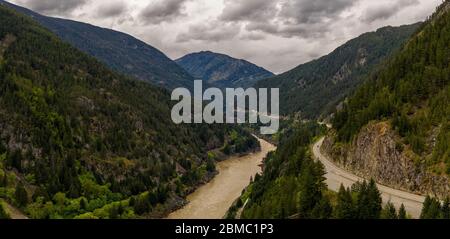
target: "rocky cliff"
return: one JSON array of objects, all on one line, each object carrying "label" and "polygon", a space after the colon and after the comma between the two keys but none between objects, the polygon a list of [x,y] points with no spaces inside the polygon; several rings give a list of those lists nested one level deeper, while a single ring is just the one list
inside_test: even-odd
[{"label": "rocky cliff", "polygon": [[322,151],[327,154],[332,159],[341,167],[361,177],[368,179],[373,178],[379,183],[384,185],[418,194],[437,196],[443,198],[450,195],[450,181],[448,177],[434,174],[428,171],[418,156],[413,153],[409,148],[401,143],[399,137],[387,122],[372,123],[362,129],[352,142],[351,144],[346,144],[336,143],[333,136],[327,137],[322,147]]}]

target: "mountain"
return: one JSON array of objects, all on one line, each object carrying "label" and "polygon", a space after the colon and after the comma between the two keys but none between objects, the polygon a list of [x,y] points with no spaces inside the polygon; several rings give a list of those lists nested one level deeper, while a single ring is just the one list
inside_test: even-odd
[{"label": "mountain", "polygon": [[[32,218],[134,218],[143,215],[150,217],[160,217],[170,210],[183,204],[183,197],[200,183],[214,175],[214,154],[209,152],[226,145],[230,152],[240,153],[255,145],[256,140],[251,135],[228,126],[190,125],[177,125],[172,123],[170,110],[173,103],[168,92],[144,82],[129,78],[109,69],[100,62],[59,39],[57,36],[30,18],[0,3],[0,197],[23,210]],[[233,135],[233,142],[228,143],[227,135]]]},{"label": "mountain", "polygon": [[240,87],[247,88],[252,86],[260,80],[273,76],[273,73],[270,72],[247,61],[233,58],[229,56],[208,51],[202,51],[204,52],[193,53],[176,60],[176,62],[194,77],[203,80],[212,86],[220,88],[228,88],[226,87],[236,88]]},{"label": "mountain", "polygon": [[111,68],[125,74],[150,83],[170,89],[180,87],[193,88],[193,78],[173,61],[157,49],[127,34],[108,29],[70,20],[56,18],[44,16],[19,6],[0,0],[0,2],[9,6],[31,17],[63,39],[80,50],[96,58]]},{"label": "mountain", "polygon": [[301,65],[285,73],[261,81],[256,84],[256,88],[280,88],[280,112],[285,115],[300,112],[303,118],[313,119],[323,115],[326,116],[351,92],[359,85],[363,82],[364,77],[374,69],[381,62],[387,57],[400,48],[403,44],[416,30],[420,24],[397,27],[385,27],[380,29],[375,32],[366,33],[350,41],[338,48],[330,54],[313,61]]},{"label": "mountain", "polygon": [[450,1],[445,1],[429,19],[399,51],[372,74],[367,83],[362,86],[352,95],[333,119],[334,133],[327,138],[324,149],[336,159],[337,163],[361,176],[372,178],[385,185],[425,195],[434,195],[444,198],[450,195],[450,106],[449,102],[450,98]]},{"label": "mountain", "polygon": [[[387,219],[406,218],[405,206],[401,207],[397,217],[395,207],[389,202],[383,199],[386,206],[382,209],[382,199],[375,183],[420,194],[437,196],[441,199],[447,198],[442,207],[440,202],[426,198],[421,218],[448,218],[448,205],[450,193],[450,126],[450,50],[450,1],[446,1],[431,18],[417,28],[416,32],[397,51],[369,73],[369,78],[350,95],[339,111],[334,114],[332,130],[321,128],[313,121],[298,121],[291,123],[292,130],[283,130],[288,133],[281,134],[276,152],[268,155],[264,162],[264,171],[262,175],[257,175],[229,211],[228,218],[257,219],[297,218],[306,219],[370,219],[383,218]],[[342,186],[338,193],[327,190],[324,166],[312,157],[311,144],[319,139],[323,134],[328,134],[321,151],[334,160],[336,165],[363,178],[374,179],[369,182],[358,183],[347,189]]]}]

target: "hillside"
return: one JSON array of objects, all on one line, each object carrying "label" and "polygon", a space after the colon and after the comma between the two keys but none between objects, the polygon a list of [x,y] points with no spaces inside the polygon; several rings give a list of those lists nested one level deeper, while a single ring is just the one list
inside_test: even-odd
[{"label": "hillside", "polygon": [[366,33],[348,42],[328,55],[297,67],[287,72],[268,79],[263,80],[256,84],[256,88],[267,88],[276,87],[280,88],[280,107],[281,113],[285,115],[300,112],[303,118],[314,119],[318,117],[327,115],[350,93],[363,82],[364,77],[369,73],[376,68],[377,65],[394,52],[414,33],[420,24],[397,27],[385,27],[380,29],[375,32]]},{"label": "hillside", "polygon": [[20,12],[32,17],[42,25],[46,27],[57,35],[62,39],[82,51],[96,58],[111,68],[125,74],[150,83],[170,89],[180,87],[193,88],[193,78],[173,61],[157,49],[127,34],[104,28],[97,27],[92,25],[75,21],[44,16],[24,8],[14,5],[2,0],[0,2],[9,6]]},{"label": "hillside", "polygon": [[[255,139],[245,132],[229,127],[211,127],[207,125],[176,125],[171,122],[170,111],[172,102],[167,92],[143,82],[128,78],[109,69],[100,62],[62,41],[55,35],[31,19],[0,4],[0,197],[23,210],[32,218],[134,218],[142,215],[157,217],[183,202],[182,198],[200,183],[214,175],[214,155],[207,151],[227,145],[228,153],[240,153],[257,146]],[[232,141],[227,140],[228,135],[234,135]]]},{"label": "hillside", "polygon": [[[450,79],[450,53],[448,49],[450,38],[450,2],[446,1],[428,21],[419,27],[414,35],[410,37],[399,51],[390,57],[373,72],[367,82],[356,91],[337,113],[333,121],[334,129],[329,133],[322,149],[322,153],[328,153],[339,167],[373,181],[357,183],[350,188],[341,187],[338,192],[329,191],[325,183],[336,184],[334,180],[326,181],[326,167],[312,157],[311,144],[329,130],[320,127],[313,122],[303,123],[292,123],[280,138],[277,151],[267,156],[262,176],[258,174],[229,211],[228,218],[259,219],[299,218],[326,219],[402,219],[409,218],[404,205],[396,209],[392,203],[385,201],[383,209],[381,194],[376,185],[375,181],[382,185],[419,194],[427,194],[441,198],[445,203],[427,198],[424,203],[421,218],[449,218],[448,208],[450,192],[449,167],[449,148],[450,92],[448,83]],[[405,204],[410,203],[405,199]]]},{"label": "hillside", "polygon": [[382,183],[413,192],[436,195],[443,198],[450,195],[450,106],[449,102],[450,96],[450,54],[449,50],[450,40],[450,1],[445,1],[432,16],[407,43],[401,50],[380,67],[370,78],[368,82],[357,90],[337,114],[333,121],[335,136],[329,136],[327,151],[331,154],[345,167],[367,177],[371,177]]},{"label": "hillside", "polygon": [[[265,160],[264,171],[262,175],[257,175],[231,208],[227,214],[227,218],[258,219],[381,219],[398,219],[396,209],[392,212],[390,203],[383,210],[381,194],[374,181],[356,183],[350,188],[341,187],[338,193],[328,190],[325,166],[311,155],[310,147],[317,137],[326,131],[325,126],[321,126],[313,122],[292,125],[292,132],[282,136],[278,149],[273,153],[269,154]],[[406,218],[406,213],[399,213],[399,218]]]},{"label": "hillside", "polygon": [[241,87],[246,88],[250,87],[260,80],[273,76],[273,73],[266,70],[247,61],[236,59],[226,55],[205,51],[206,52],[201,52],[189,54],[175,61],[194,77],[197,79],[201,79],[208,83],[209,85],[223,89],[228,87],[235,88]]}]

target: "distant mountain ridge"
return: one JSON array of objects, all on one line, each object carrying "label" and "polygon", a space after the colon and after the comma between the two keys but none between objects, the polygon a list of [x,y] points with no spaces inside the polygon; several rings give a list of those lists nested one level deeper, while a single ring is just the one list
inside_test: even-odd
[{"label": "distant mountain ridge", "polygon": [[252,86],[260,80],[273,76],[274,74],[265,69],[245,60],[237,59],[230,56],[209,51],[200,52],[189,54],[175,61],[189,73],[194,77],[198,79],[202,79],[210,85],[220,88],[235,87],[242,87],[246,88]]},{"label": "distant mountain ridge", "polygon": [[364,78],[381,62],[402,46],[417,29],[421,23],[411,25],[407,25],[398,27],[387,27],[381,28],[374,32],[369,32],[349,41],[335,50],[331,53],[316,60],[301,65],[289,71],[271,78],[263,80],[257,83],[256,88],[270,88],[275,87],[280,88],[280,107],[281,113],[285,115],[300,112],[302,117],[312,119],[328,114],[334,110],[336,106],[358,86],[362,83]]},{"label": "distant mountain ridge", "polygon": [[193,88],[193,77],[191,76],[163,53],[157,49],[127,34],[113,30],[99,27],[88,24],[75,21],[44,16],[25,8],[0,0],[0,3],[3,3],[26,15],[30,16],[64,40],[84,52],[95,57],[111,68],[127,75],[133,76],[138,79],[144,81],[169,89],[180,87]]}]

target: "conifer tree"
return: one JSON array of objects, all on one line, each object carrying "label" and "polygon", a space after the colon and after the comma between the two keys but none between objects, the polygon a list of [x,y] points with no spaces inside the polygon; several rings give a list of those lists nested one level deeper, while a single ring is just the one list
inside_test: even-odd
[{"label": "conifer tree", "polygon": [[398,217],[398,219],[402,220],[407,219],[407,215],[406,210],[404,204],[402,204],[399,210]]},{"label": "conifer tree", "polygon": [[429,196],[427,196],[427,198],[425,200],[420,219],[438,219],[442,218],[442,210],[440,201]]},{"label": "conifer tree", "polygon": [[378,189],[374,180],[372,179],[368,185],[368,189],[369,205],[369,210],[370,214],[369,217],[373,219],[377,219],[380,218],[380,214],[382,209],[382,201],[381,194]]},{"label": "conifer tree", "polygon": [[442,206],[442,219],[450,219],[450,199],[448,196],[444,201],[443,205]]},{"label": "conifer tree", "polygon": [[15,190],[15,198],[18,205],[22,207],[26,206],[28,203],[28,194],[26,190],[23,185],[24,184],[18,183]]},{"label": "conifer tree", "polygon": [[342,184],[341,186],[337,196],[337,204],[335,208],[334,213],[335,218],[340,219],[350,219],[354,218],[354,208],[352,196],[350,191],[346,189]]},{"label": "conifer tree", "polygon": [[388,202],[383,210],[381,214],[381,218],[384,219],[397,219],[399,218],[396,211],[395,206],[390,202]]}]

